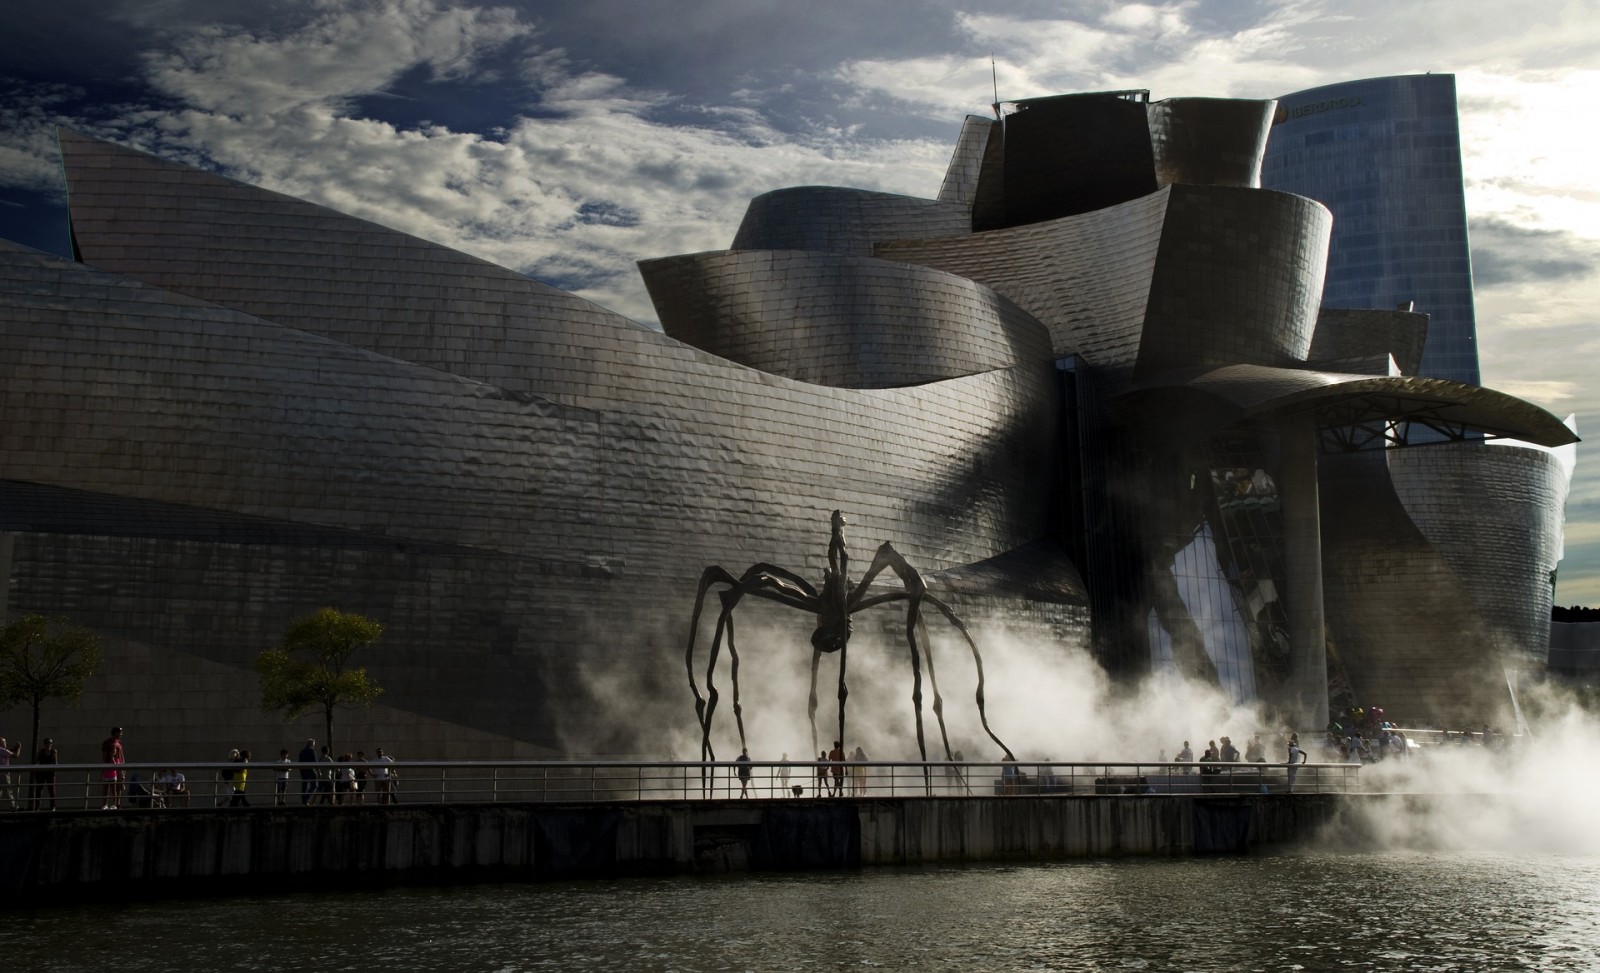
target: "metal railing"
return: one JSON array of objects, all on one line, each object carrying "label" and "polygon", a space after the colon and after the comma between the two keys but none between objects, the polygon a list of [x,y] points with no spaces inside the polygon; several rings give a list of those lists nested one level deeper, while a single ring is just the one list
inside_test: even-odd
[{"label": "metal railing", "polygon": [[378,765],[370,763],[251,763],[239,781],[240,763],[122,764],[113,773],[105,764],[11,765],[9,787],[0,787],[0,814],[8,810],[91,810],[111,808],[271,807],[344,806],[393,803],[616,802],[621,801],[735,799],[974,797],[1013,798],[1077,795],[1166,795],[1354,792],[1359,789],[1359,764],[1306,762],[1291,769],[1283,764],[1143,762],[872,762],[854,763],[618,761],[417,761]]}]

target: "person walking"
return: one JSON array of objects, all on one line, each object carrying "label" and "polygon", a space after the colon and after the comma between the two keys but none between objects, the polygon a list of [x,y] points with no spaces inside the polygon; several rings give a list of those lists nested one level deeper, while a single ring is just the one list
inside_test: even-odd
[{"label": "person walking", "polygon": [[[34,807],[38,810],[44,810],[44,801],[47,794],[50,802],[49,810],[58,810],[56,770],[52,769],[35,770],[33,775],[34,797]],[[46,738],[34,760],[35,764],[43,768],[47,767],[52,768],[59,763],[59,754],[51,738]]]},{"label": "person walking", "polygon": [[397,804],[394,792],[394,783],[397,776],[393,769],[393,759],[381,748],[376,748],[371,762],[375,765],[371,771],[371,776],[375,780],[379,804]]},{"label": "person walking", "polygon": [[[213,803],[215,807],[222,807],[230,804],[234,771],[232,767],[220,767],[213,776]],[[241,751],[237,748],[231,748],[224,761],[229,764],[237,763]]]},{"label": "person walking", "polygon": [[[326,804],[334,804],[334,784],[336,771],[333,767],[319,768],[319,776],[317,782],[317,795],[315,803]],[[321,747],[318,762],[324,764],[330,764],[334,762],[330,744],[325,744]]]},{"label": "person walking", "polygon": [[10,766],[13,758],[20,756],[20,743],[17,750],[9,749],[5,738],[0,736],[0,793],[7,801],[11,810],[17,810],[16,793],[13,782]]},{"label": "person walking", "polygon": [[314,739],[308,738],[298,755],[297,760],[302,766],[300,770],[302,802],[305,805],[309,805],[317,791],[317,772],[315,768],[307,765],[315,764],[318,758]]},{"label": "person walking", "polygon": [[966,776],[960,764],[964,764],[966,760],[962,749],[956,749],[951,755],[953,762],[946,764],[944,771],[946,788],[957,793],[965,792],[970,795],[971,791],[970,787],[967,783]]},{"label": "person walking", "polygon": [[107,739],[102,742],[102,763],[108,766],[102,773],[103,809],[119,809],[123,792],[123,777],[120,768],[125,761],[125,753],[122,741],[123,727],[113,727]]},{"label": "person walking", "polygon": [[349,765],[354,761],[354,754],[347,752],[338,756],[337,761],[341,766],[334,769],[333,802],[340,805],[354,803],[355,783],[355,768]]},{"label": "person walking", "polygon": [[736,773],[740,783],[740,799],[749,798],[748,788],[750,783],[752,771],[752,761],[747,748],[741,750],[741,754],[735,759]]},{"label": "person walking", "polygon": [[240,766],[231,773],[232,781],[232,794],[228,803],[228,807],[248,807],[247,790],[248,765],[251,755],[249,750],[244,749],[237,751],[236,763]]},{"label": "person walking", "polygon": [[369,783],[372,779],[372,772],[367,765],[370,761],[364,750],[359,750],[354,754],[354,759],[358,766],[353,769],[354,777],[350,795],[352,804],[364,804],[365,796],[369,790]]},{"label": "person walking", "polygon": [[286,802],[286,798],[290,777],[289,766],[292,762],[288,748],[280,749],[279,768],[275,773],[275,793],[274,806],[283,806]]},{"label": "person walking", "polygon": [[850,791],[852,796],[865,796],[867,792],[867,771],[866,764],[869,758],[862,747],[858,746],[850,755]]}]

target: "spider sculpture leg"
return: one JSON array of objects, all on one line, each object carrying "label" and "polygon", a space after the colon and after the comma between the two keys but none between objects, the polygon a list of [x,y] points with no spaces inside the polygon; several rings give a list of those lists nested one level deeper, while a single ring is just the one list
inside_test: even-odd
[{"label": "spider sculpture leg", "polygon": [[811,747],[812,751],[817,751],[819,742],[817,734],[815,715],[818,705],[817,686],[820,662],[823,653],[818,649],[814,649],[811,670],[810,691],[808,701],[808,717],[811,727],[812,743]]},{"label": "spider sculpture leg", "polygon": [[[745,745],[741,710],[738,703],[737,655],[732,642],[732,611],[745,594],[782,603],[813,614],[816,610],[816,591],[810,584],[787,570],[763,563],[752,566],[738,580],[719,566],[707,567],[702,575],[692,615],[686,650],[686,668],[694,697],[697,718],[702,730],[701,761],[715,760],[710,735],[719,695],[714,683],[714,675],[724,633],[728,632],[730,656],[733,660],[733,688],[741,747]],[[702,698],[695,672],[694,649],[705,597],[709,589],[718,583],[730,586],[719,595],[721,606],[706,668],[706,694]]]},{"label": "spider sculpture leg", "polygon": [[917,626],[925,652],[928,676],[933,695],[932,710],[937,718],[946,761],[954,760],[943,715],[943,700],[937,685],[933,648],[924,619],[918,614]]},{"label": "spider sculpture leg", "polygon": [[[981,723],[986,733],[1009,758],[1013,756],[1009,748],[990,728],[985,710],[983,666],[980,652],[965,626],[949,607],[929,593],[920,575],[888,542],[880,546],[869,569],[851,595],[850,608],[851,613],[879,604],[903,600],[908,602],[907,616],[908,640],[911,652],[914,677],[913,701],[915,706],[919,751],[926,762],[926,755],[921,717],[920,658],[915,632],[921,621],[921,605],[926,603],[938,609],[961,633],[973,654],[977,675],[976,701]],[[872,596],[867,594],[871,582],[886,569],[900,577],[905,590]],[[942,699],[936,698],[936,713],[943,735]]]},{"label": "spider sculpture leg", "polygon": [[[847,641],[830,650],[839,654],[839,664],[837,698],[839,706],[838,729],[838,738],[842,749],[845,738],[845,703],[848,696],[848,688],[846,682],[846,667]],[[817,731],[815,715],[818,707],[817,685],[821,658],[825,650],[814,646],[811,673],[810,693],[808,699],[808,718],[811,727],[813,751],[818,749],[819,740]]]},{"label": "spider sculpture leg", "polygon": [[986,733],[1002,750],[1007,758],[1015,760],[1015,756],[1009,748],[990,728],[986,714],[984,689],[985,681],[982,657],[966,626],[948,606],[932,595],[927,595],[924,600],[939,610],[961,634],[972,654],[976,671],[977,681],[975,696],[981,723]]},{"label": "spider sculpture leg", "polygon": [[[741,750],[746,748],[746,739],[742,715],[742,705],[740,701],[739,676],[739,658],[735,645],[732,608],[738,597],[735,589],[722,592],[721,596],[724,606],[722,617],[726,619],[727,648],[730,660],[730,675],[732,687],[732,704]],[[706,676],[709,688],[712,673],[709,668]],[[714,668],[714,658],[710,664]]]}]

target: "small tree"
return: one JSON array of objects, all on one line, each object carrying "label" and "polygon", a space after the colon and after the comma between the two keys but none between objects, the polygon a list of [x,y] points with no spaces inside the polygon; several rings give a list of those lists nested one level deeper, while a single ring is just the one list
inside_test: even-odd
[{"label": "small tree", "polygon": [[290,622],[280,646],[262,652],[253,664],[261,679],[263,709],[268,712],[279,712],[292,721],[315,707],[321,707],[325,721],[325,742],[331,749],[334,706],[340,705],[367,705],[384,691],[370,679],[365,668],[351,666],[350,657],[358,650],[372,645],[383,634],[380,623],[357,614],[346,614],[330,607]]},{"label": "small tree", "polygon": [[95,673],[100,663],[99,637],[88,629],[29,613],[0,630],[0,710],[24,702],[31,706],[32,730],[30,749],[23,758],[30,762],[38,750],[41,705],[44,700],[55,698],[76,702],[81,698],[86,680]]}]

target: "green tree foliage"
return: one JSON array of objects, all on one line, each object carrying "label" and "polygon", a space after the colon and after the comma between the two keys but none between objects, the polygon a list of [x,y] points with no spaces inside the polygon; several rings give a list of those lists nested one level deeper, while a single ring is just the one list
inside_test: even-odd
[{"label": "green tree foliage", "polygon": [[383,632],[380,623],[357,614],[347,614],[332,608],[323,608],[312,614],[290,622],[280,646],[264,651],[255,660],[254,667],[261,678],[263,710],[282,713],[289,720],[297,719],[308,711],[320,707],[325,719],[324,742],[332,747],[334,708],[339,705],[367,705],[384,691],[371,680],[365,668],[351,665],[351,656],[376,642]]},{"label": "green tree foliage", "polygon": [[34,614],[28,614],[0,630],[0,710],[24,702],[32,708],[32,739],[23,759],[30,761],[38,749],[41,706],[44,700],[57,698],[75,702],[81,698],[86,680],[95,673],[100,663],[99,637],[87,629]]}]

